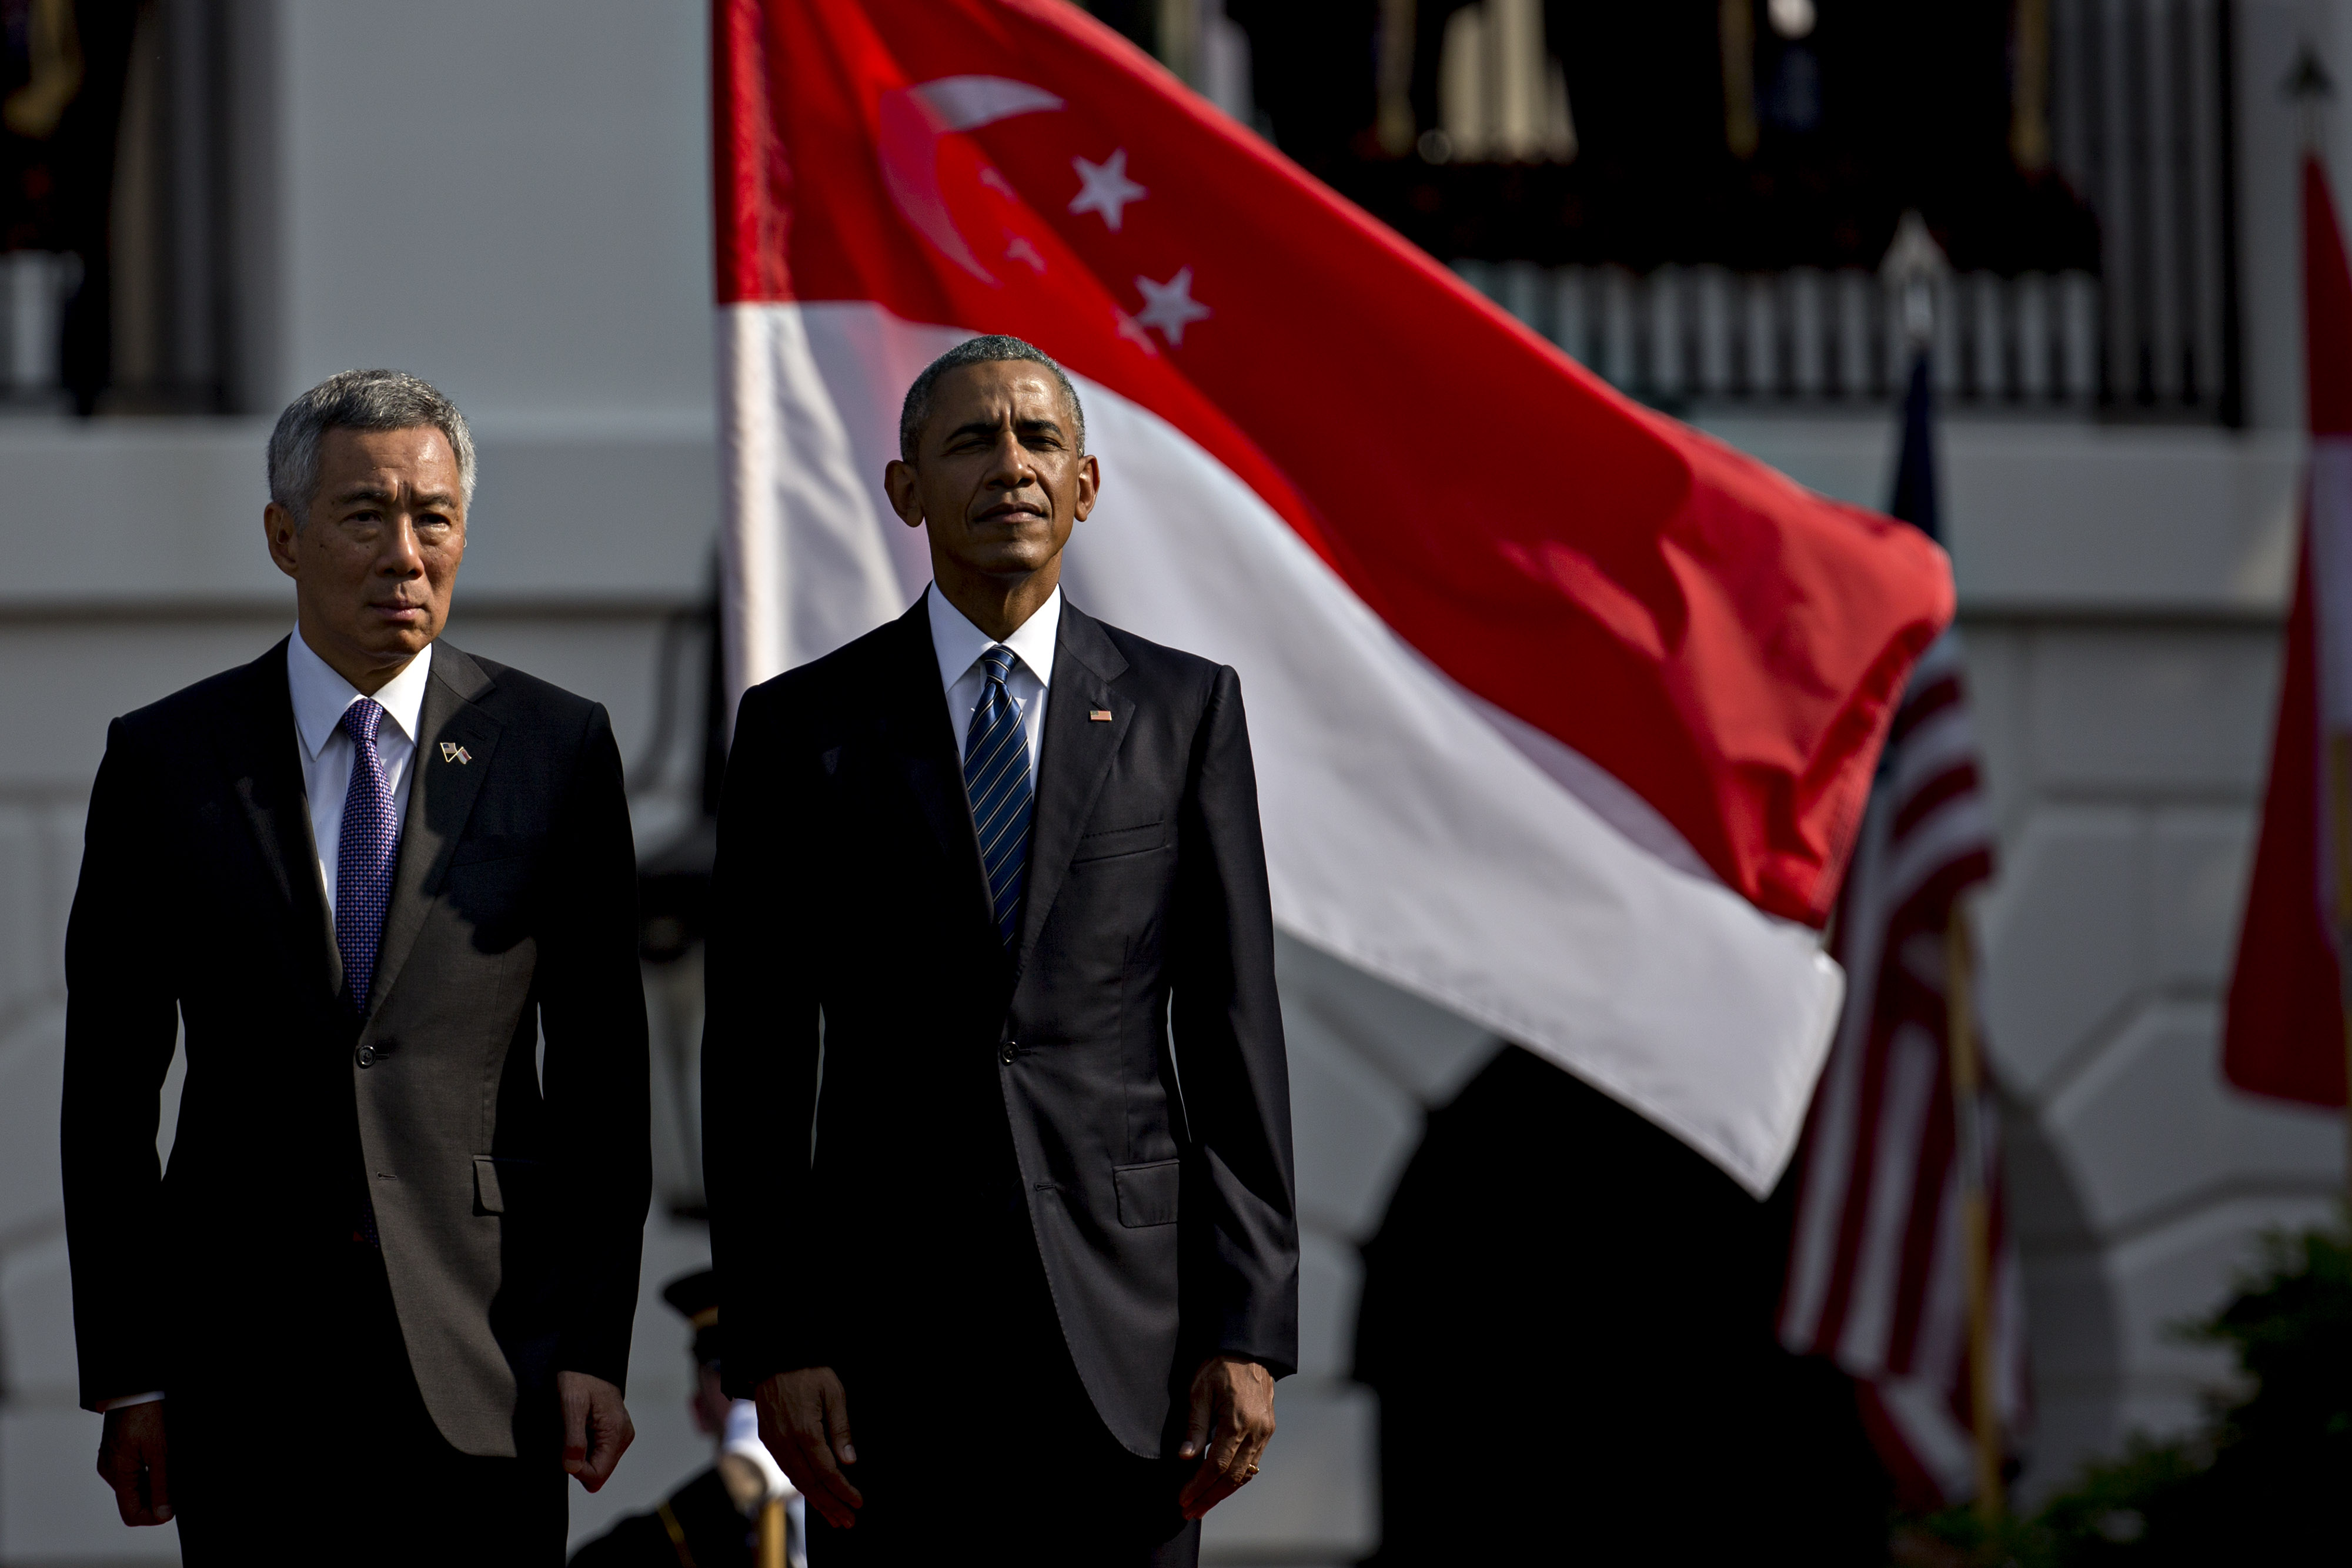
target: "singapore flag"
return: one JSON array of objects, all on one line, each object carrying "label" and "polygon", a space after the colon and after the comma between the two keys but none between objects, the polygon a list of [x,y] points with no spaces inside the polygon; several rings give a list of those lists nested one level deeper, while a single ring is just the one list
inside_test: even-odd
[{"label": "singapore flag", "polygon": [[1758,1193],[1769,1189],[1796,1141],[1842,991],[1818,941],[1906,673],[1952,613],[1947,561],[1919,531],[1820,497],[1702,435],[1620,397],[1066,0],[719,0],[715,128],[730,675],[737,689],[824,653],[905,611],[929,577],[923,539],[887,513],[879,487],[905,387],[930,358],[973,333],[1012,332],[1054,354],[1076,378],[1105,477],[1101,503],[1071,544],[1064,581],[1073,601],[1103,620],[1234,666],[1249,704],[1277,923],[1297,937],[1538,1051],[1669,1129]]}]

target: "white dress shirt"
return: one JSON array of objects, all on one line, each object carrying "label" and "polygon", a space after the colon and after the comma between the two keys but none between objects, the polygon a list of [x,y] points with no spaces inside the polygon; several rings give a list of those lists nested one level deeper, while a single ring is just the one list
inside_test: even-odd
[{"label": "white dress shirt", "polygon": [[[303,776],[330,923],[335,907],[341,821],[355,754],[355,744],[340,726],[344,711],[362,695],[309,646],[298,629],[288,643],[288,677],[294,717],[303,756]],[[388,799],[404,803],[403,789],[415,749],[433,651],[430,644],[400,673],[372,695],[385,710],[377,736],[377,749],[385,773]]]},{"label": "white dress shirt", "polygon": [[[926,591],[926,605],[933,645],[946,695],[956,755],[961,758],[972,717],[982,698],[987,679],[979,661],[996,643],[953,607],[933,583]],[[1043,732],[1062,601],[1058,586],[1045,602],[1003,642],[1017,657],[1006,682],[1007,694],[1021,714],[1033,790],[1035,785],[1037,758],[1042,755]]]}]

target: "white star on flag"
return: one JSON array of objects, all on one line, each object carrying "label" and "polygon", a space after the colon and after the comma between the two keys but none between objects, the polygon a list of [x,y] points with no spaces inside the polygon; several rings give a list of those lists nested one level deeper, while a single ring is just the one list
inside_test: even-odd
[{"label": "white star on flag", "polygon": [[[730,696],[891,622],[923,589],[924,564],[865,474],[894,450],[906,376],[971,333],[1020,330],[1083,380],[1089,430],[1124,512],[1065,569],[1067,596],[1109,621],[1240,670],[1250,692],[1273,915],[1287,936],[1538,1054],[1677,1136],[1756,1195],[1780,1182],[1836,1029],[1844,979],[1822,944],[1906,676],[1953,615],[1949,560],[1923,535],[1788,483],[1734,449],[1632,402],[1502,317],[1402,237],[1374,224],[1078,6],[1050,0],[730,0],[713,35],[720,432],[725,458],[726,684]],[[1402,400],[1433,382],[1478,385],[1496,431],[1551,465],[1461,465],[1407,450]],[[1562,507],[1550,469],[1607,473],[1607,506]],[[1444,514],[1453,580],[1430,581],[1428,516]],[[1591,704],[1556,677],[1561,663],[1604,676],[1612,700]],[[1491,613],[1492,581],[1512,585],[1510,614]]]},{"label": "white star on flag", "polygon": [[1213,311],[1192,298],[1192,272],[1187,265],[1165,283],[1156,283],[1139,276],[1133,281],[1147,301],[1146,308],[1136,314],[1136,319],[1146,326],[1159,328],[1166,336],[1171,347],[1181,347],[1187,323],[1211,317]]},{"label": "white star on flag", "polygon": [[1121,229],[1124,204],[1145,197],[1147,190],[1127,177],[1127,151],[1119,147],[1105,163],[1097,165],[1076,156],[1071,162],[1083,184],[1080,193],[1069,203],[1068,211],[1074,214],[1090,211],[1097,213],[1113,233]]}]

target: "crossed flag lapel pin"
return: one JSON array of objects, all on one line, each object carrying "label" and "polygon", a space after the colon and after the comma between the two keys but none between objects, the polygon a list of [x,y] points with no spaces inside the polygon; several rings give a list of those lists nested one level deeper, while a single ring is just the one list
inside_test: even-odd
[{"label": "crossed flag lapel pin", "polygon": [[441,753],[445,761],[454,761],[461,765],[470,763],[470,755],[463,746],[443,740],[439,743]]}]

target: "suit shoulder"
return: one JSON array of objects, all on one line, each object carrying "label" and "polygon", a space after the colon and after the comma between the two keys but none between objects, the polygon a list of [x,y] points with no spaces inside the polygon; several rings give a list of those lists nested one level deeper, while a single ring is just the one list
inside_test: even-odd
[{"label": "suit shoulder", "polygon": [[[434,674],[452,686],[459,695],[503,718],[517,717],[561,730],[583,727],[600,705],[592,699],[514,667],[452,648],[446,651],[456,656],[445,663],[437,654]],[[478,674],[478,683],[468,677]]]},{"label": "suit shoulder", "polygon": [[1161,690],[1196,692],[1205,696],[1227,668],[1213,660],[1150,640],[1098,620],[1094,624],[1127,663],[1129,674]]},{"label": "suit shoulder", "polygon": [[746,694],[747,707],[775,704],[820,706],[862,689],[881,676],[898,653],[898,641],[906,636],[906,628],[895,619],[811,662],[794,667],[752,687]]},{"label": "suit shoulder", "polygon": [[225,713],[244,708],[264,692],[262,685],[274,672],[282,695],[285,678],[282,643],[254,662],[218,673],[121,716],[117,722],[128,737],[142,740],[172,735],[193,728],[211,729]]}]

